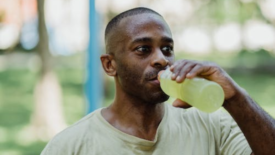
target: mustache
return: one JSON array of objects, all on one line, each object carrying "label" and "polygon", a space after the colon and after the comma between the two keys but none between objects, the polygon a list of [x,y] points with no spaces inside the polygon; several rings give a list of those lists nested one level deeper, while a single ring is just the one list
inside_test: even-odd
[{"label": "mustache", "polygon": [[160,69],[159,69],[151,71],[145,74],[145,78],[146,80],[150,80],[156,78],[157,78],[158,74],[161,70],[164,70],[168,67]]}]

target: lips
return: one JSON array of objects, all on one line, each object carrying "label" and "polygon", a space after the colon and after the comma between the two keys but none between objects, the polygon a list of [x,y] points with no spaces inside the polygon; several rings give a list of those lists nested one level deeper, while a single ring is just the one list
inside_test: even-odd
[{"label": "lips", "polygon": [[156,71],[148,75],[146,79],[149,81],[155,80],[158,79],[158,75],[159,71]]},{"label": "lips", "polygon": [[150,77],[149,81],[156,80],[157,78],[157,76],[155,76],[151,78]]},{"label": "lips", "polygon": [[160,82],[157,78],[156,76],[155,78],[153,78],[150,80],[149,81],[154,84],[159,85],[160,83]]},{"label": "lips", "polygon": [[163,70],[164,69],[160,70],[157,70],[147,73],[146,78],[147,80],[154,83],[159,85],[160,83],[158,79],[158,76],[159,72]]}]

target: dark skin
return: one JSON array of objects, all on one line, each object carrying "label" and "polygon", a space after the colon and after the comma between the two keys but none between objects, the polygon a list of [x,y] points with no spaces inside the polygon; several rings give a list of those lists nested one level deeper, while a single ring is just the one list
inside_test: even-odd
[{"label": "dark skin", "polygon": [[[171,80],[176,80],[178,83],[183,82],[185,78],[191,79],[197,76],[216,82],[222,86],[225,96],[224,108],[228,111],[235,120],[244,134],[250,146],[255,154],[266,155],[275,154],[275,123],[273,119],[256,104],[240,86],[221,68],[215,64],[208,62],[199,62],[191,60],[179,60],[174,63],[173,42],[170,30],[163,18],[153,14],[141,14],[125,18],[120,22],[118,27],[110,36],[106,38],[106,47],[108,54],[102,55],[101,58],[102,66],[107,74],[114,77],[116,85],[116,94],[113,103],[108,107],[102,110],[103,117],[112,125],[116,128],[128,134],[141,138],[149,140],[154,140],[155,134],[164,114],[164,102],[167,98],[160,88],[157,78],[157,72],[171,66],[171,70],[174,74]],[[176,107],[180,107],[185,108],[190,107],[187,103],[177,99],[173,104]]]}]

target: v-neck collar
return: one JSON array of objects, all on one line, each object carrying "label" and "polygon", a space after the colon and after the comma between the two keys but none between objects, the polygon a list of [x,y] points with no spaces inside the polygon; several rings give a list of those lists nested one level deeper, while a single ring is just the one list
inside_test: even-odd
[{"label": "v-neck collar", "polygon": [[118,129],[113,126],[103,117],[101,113],[102,109],[99,110],[97,114],[98,119],[99,117],[100,122],[102,122],[105,127],[106,125],[106,128],[109,128],[111,133],[112,134],[124,141],[129,143],[142,146],[146,146],[149,147],[154,145],[157,143],[159,136],[160,133],[166,120],[167,120],[168,110],[166,103],[164,103],[164,115],[157,129],[157,131],[155,137],[153,141],[143,139],[126,133]]}]

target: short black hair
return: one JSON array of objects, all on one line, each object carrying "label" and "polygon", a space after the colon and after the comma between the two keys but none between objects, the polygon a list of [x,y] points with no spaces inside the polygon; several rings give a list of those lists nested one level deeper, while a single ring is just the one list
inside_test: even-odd
[{"label": "short black hair", "polygon": [[105,30],[105,39],[106,39],[108,35],[111,31],[111,30],[115,28],[116,26],[123,18],[135,15],[146,13],[150,13],[155,14],[161,17],[163,17],[160,14],[153,10],[148,8],[142,7],[136,7],[138,8],[134,8],[121,13],[117,15],[109,21]]}]

